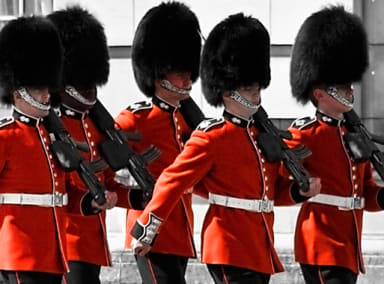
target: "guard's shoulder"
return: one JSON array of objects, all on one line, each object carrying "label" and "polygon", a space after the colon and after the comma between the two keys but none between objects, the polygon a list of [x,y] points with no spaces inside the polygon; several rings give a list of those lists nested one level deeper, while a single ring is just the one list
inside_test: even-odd
[{"label": "guard's shoulder", "polygon": [[219,125],[224,124],[224,119],[222,118],[209,118],[200,122],[196,129],[199,130],[206,132],[207,131],[213,127]]},{"label": "guard's shoulder", "polygon": [[127,108],[127,110],[132,112],[133,113],[143,110],[148,109],[152,109],[153,106],[151,101],[142,101],[131,104]]},{"label": "guard's shoulder", "polygon": [[318,120],[316,118],[307,116],[308,117],[299,118],[292,122],[291,127],[296,128],[300,130],[312,124]]},{"label": "guard's shoulder", "polygon": [[13,117],[6,117],[1,119],[0,120],[0,128],[2,128],[14,122],[14,121]]}]

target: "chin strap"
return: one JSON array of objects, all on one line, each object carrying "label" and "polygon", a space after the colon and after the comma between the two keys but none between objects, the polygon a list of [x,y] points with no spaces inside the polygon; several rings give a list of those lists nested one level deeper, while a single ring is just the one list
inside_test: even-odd
[{"label": "chin strap", "polygon": [[171,92],[174,92],[183,95],[189,95],[191,91],[192,88],[185,89],[177,87],[167,80],[161,80],[160,82],[160,86],[165,89]]},{"label": "chin strap", "polygon": [[23,100],[29,104],[37,109],[44,111],[49,111],[51,107],[50,104],[48,105],[43,104],[39,102],[30,95],[26,89],[27,88],[21,87],[17,90],[17,91]]},{"label": "chin strap", "polygon": [[251,102],[243,97],[242,97],[238,91],[235,90],[230,92],[230,98],[244,106],[250,109],[254,110],[258,110],[259,106],[260,108],[261,103],[257,104],[255,104]]},{"label": "chin strap", "polygon": [[96,102],[97,101],[96,99],[91,101],[92,100],[89,100],[83,96],[72,86],[66,86],[65,88],[65,92],[74,99],[84,105],[89,106],[93,106]]},{"label": "chin strap", "polygon": [[327,94],[329,95],[341,104],[349,108],[353,108],[354,104],[354,100],[353,98],[352,102],[348,101],[347,99],[340,95],[338,89],[335,87],[331,86],[326,89]]}]

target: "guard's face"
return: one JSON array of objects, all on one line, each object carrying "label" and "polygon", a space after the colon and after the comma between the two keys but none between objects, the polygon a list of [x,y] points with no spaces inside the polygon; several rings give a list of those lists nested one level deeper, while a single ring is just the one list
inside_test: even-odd
[{"label": "guard's face", "polygon": [[[156,93],[162,93],[167,97],[162,99],[166,99],[169,102],[173,102],[177,104],[180,101],[188,98],[192,87],[191,72],[170,72],[161,80],[155,80],[155,87]],[[164,94],[164,90],[167,92]],[[161,85],[164,84],[165,82],[165,85]]]},{"label": "guard's face", "polygon": [[257,83],[250,86],[244,86],[239,88],[238,91],[242,97],[254,104],[258,105],[259,104],[261,99],[260,96],[260,87],[258,83]]},{"label": "guard's face", "polygon": [[354,98],[354,90],[353,85],[349,83],[350,84],[336,84],[332,86],[329,86],[326,90],[331,99],[329,100],[329,104],[336,110],[334,111],[342,112],[346,112],[352,109],[353,108]]},{"label": "guard's face", "polygon": [[[62,103],[72,108],[81,112],[84,112],[88,110],[93,106],[91,105],[87,105],[80,102],[69,95],[63,90],[60,94]],[[88,101],[95,101],[97,97],[97,88],[95,87],[89,87],[75,86],[76,91],[84,98]]]},{"label": "guard's face", "polygon": [[324,86],[314,89],[313,94],[317,102],[317,108],[321,111],[337,119],[341,119],[343,117],[343,113],[350,111],[353,107],[354,97],[353,87],[351,84],[347,84],[339,85],[341,84],[336,84],[331,86]]},{"label": "guard's face", "polygon": [[191,73],[189,72],[172,72],[167,74],[165,79],[167,80],[175,86],[179,88],[189,90],[192,86]]},{"label": "guard's face", "polygon": [[[28,103],[23,99],[17,93],[14,97],[15,105],[19,110],[28,115],[36,118],[40,118],[45,116],[48,115],[49,111],[43,110],[41,110],[33,106]],[[34,88],[28,87],[30,88],[26,88],[26,89],[28,93],[33,99],[42,104],[48,106],[50,103],[50,94],[48,88]]]},{"label": "guard's face", "polygon": [[90,101],[92,101],[96,99],[97,95],[97,91],[96,87],[76,87],[76,90],[85,98]]}]

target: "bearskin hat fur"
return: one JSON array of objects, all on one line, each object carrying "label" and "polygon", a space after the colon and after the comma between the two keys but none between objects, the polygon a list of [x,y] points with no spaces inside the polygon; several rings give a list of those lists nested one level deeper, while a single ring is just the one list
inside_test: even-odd
[{"label": "bearskin hat fur", "polygon": [[266,88],[270,82],[270,42],[269,35],[267,31],[260,21],[252,17],[240,13],[230,16],[215,26],[209,35],[206,41],[203,49],[200,74],[203,92],[208,102],[213,106],[222,105],[222,93],[225,91],[235,90],[242,86],[249,86],[255,83],[259,83],[261,88]]},{"label": "bearskin hat fur", "polygon": [[44,18],[36,16],[31,17],[21,17],[7,23],[0,32],[0,80],[1,92],[0,97],[3,104],[11,104],[11,93],[21,87],[47,87],[51,89],[58,87],[62,69],[63,57],[63,53],[59,36],[55,27],[51,22]]},{"label": "bearskin hat fur", "polygon": [[59,10],[52,13],[47,17],[55,24],[59,32],[64,49],[64,55],[63,86],[67,85],[87,87],[100,86],[104,85],[108,81],[109,73],[109,57],[107,41],[103,26],[97,19],[86,10],[78,6],[72,6],[63,10]]},{"label": "bearskin hat fur", "polygon": [[186,5],[178,2],[166,2],[152,8],[147,12],[141,20],[136,30],[132,46],[132,63],[135,79],[140,89],[146,96],[151,97],[154,93],[154,81],[157,79],[163,79],[168,72],[190,72],[192,81],[195,82],[198,78],[201,47],[201,42],[200,29],[197,17]]},{"label": "bearskin hat fur", "polygon": [[332,6],[323,9],[307,18],[301,27],[296,37],[292,53],[290,72],[290,80],[293,96],[300,102],[304,104],[310,100],[310,89],[317,84],[324,84],[328,85],[337,84],[344,84],[359,81],[363,75],[368,66],[368,54],[367,37],[362,23],[358,17],[348,12],[341,6]]}]

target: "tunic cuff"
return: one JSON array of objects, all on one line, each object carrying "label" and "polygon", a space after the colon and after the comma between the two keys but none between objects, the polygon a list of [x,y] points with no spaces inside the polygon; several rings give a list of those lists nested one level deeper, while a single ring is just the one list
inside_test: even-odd
[{"label": "tunic cuff", "polygon": [[82,198],[81,203],[81,211],[82,215],[87,216],[91,215],[95,215],[101,212],[101,210],[97,208],[93,207],[91,203],[93,199],[93,196],[89,193],[88,193]]},{"label": "tunic cuff", "polygon": [[154,242],[158,232],[159,228],[163,221],[162,220],[151,213],[149,213],[149,221],[144,226],[138,219],[135,225],[131,231],[131,235],[137,240],[146,244],[152,246]]},{"label": "tunic cuff", "polygon": [[293,183],[291,187],[291,195],[294,202],[299,203],[306,201],[310,198],[309,197],[303,196],[300,193],[300,188],[298,184],[294,183]]}]

